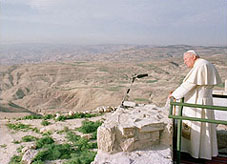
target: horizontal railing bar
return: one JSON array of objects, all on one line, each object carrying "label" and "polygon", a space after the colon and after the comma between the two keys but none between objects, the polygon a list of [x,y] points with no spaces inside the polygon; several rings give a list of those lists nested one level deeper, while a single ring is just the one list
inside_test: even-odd
[{"label": "horizontal railing bar", "polygon": [[207,105],[193,104],[188,103],[174,102],[170,102],[170,105],[182,106],[189,107],[202,108],[207,109],[211,109],[218,110],[227,111],[227,107],[221,106],[217,106]]},{"label": "horizontal railing bar", "polygon": [[214,120],[206,119],[191,117],[181,116],[169,115],[169,118],[171,118],[183,120],[197,121],[204,122],[212,123],[219,124],[226,124],[227,126],[227,121],[221,120]]}]

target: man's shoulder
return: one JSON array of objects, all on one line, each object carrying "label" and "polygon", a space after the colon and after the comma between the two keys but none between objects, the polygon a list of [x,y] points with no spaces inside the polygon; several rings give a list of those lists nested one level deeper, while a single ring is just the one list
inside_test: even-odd
[{"label": "man's shoulder", "polygon": [[196,67],[201,67],[202,66],[212,64],[210,62],[204,59],[200,58],[198,58],[196,62]]},{"label": "man's shoulder", "polygon": [[199,58],[197,59],[200,64],[209,64],[210,62],[202,58]]}]

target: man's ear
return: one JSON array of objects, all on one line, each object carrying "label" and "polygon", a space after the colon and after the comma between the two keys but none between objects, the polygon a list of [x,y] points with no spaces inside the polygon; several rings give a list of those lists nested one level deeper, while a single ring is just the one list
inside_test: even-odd
[{"label": "man's ear", "polygon": [[193,54],[193,60],[196,60],[197,58],[197,56]]}]

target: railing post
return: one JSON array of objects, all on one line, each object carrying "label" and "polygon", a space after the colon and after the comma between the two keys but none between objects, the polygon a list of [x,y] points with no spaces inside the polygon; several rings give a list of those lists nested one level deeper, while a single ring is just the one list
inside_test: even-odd
[{"label": "railing post", "polygon": [[[173,134],[172,141],[172,157],[173,161],[176,161],[177,159],[177,152],[176,154],[177,150],[177,141],[176,143],[177,139],[177,122],[178,120],[173,118],[172,122],[173,128],[173,132],[172,136]],[[170,103],[170,110],[169,115],[174,115],[176,114],[175,111],[173,113],[173,106],[175,106]],[[170,102],[173,102],[173,98],[172,99],[171,97]]]},{"label": "railing post", "polygon": [[[178,120],[177,135],[177,164],[180,164],[181,158],[181,139],[182,125],[182,119],[180,119]],[[180,108],[178,112],[178,116],[182,116],[183,110],[183,106],[180,106]],[[180,102],[184,103],[182,102],[184,102],[184,98],[182,98]]]}]

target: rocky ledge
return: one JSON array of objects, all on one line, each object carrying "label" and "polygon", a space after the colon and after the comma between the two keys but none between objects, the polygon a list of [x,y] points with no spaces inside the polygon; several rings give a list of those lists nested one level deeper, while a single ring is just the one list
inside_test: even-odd
[{"label": "rocky ledge", "polygon": [[112,164],[117,164],[121,163],[128,164],[156,163],[155,160],[162,161],[163,164],[171,163],[171,143],[172,139],[171,135],[171,120],[169,120],[165,108],[159,108],[154,105],[130,105],[126,108],[118,108],[113,114],[108,117],[102,125],[98,128],[97,137],[98,149],[98,153],[93,164],[101,164],[105,163]]}]

